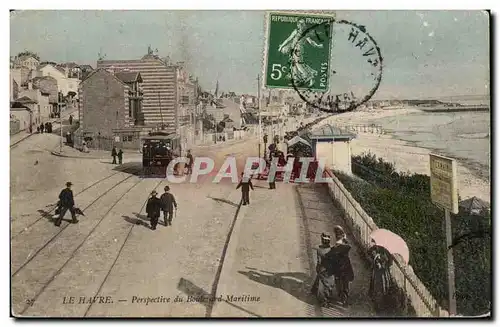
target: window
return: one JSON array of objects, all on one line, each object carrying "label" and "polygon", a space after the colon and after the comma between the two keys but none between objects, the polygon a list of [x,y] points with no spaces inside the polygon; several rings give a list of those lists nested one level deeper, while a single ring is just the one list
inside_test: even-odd
[{"label": "window", "polygon": [[133,136],[131,135],[125,135],[122,138],[124,143],[125,142],[132,142],[133,140]]}]

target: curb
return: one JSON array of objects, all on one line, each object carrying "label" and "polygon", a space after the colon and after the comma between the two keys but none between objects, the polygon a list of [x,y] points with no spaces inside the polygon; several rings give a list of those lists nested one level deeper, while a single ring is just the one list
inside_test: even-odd
[{"label": "curb", "polygon": [[207,144],[193,145],[193,147],[207,148],[214,147],[222,146],[227,145],[225,146],[237,144],[252,140],[252,138],[246,138],[248,139],[243,139],[237,140],[233,142],[223,142],[215,144]]},{"label": "curb", "polygon": [[60,152],[53,150],[55,151],[51,151],[51,154],[58,157],[70,158],[83,159],[105,159],[102,157],[86,157],[70,155],[66,155]]},{"label": "curb", "polygon": [[[58,157],[70,158],[83,159],[94,159],[92,160],[101,159],[111,158],[111,156],[98,156],[100,157],[94,156],[83,156],[71,155],[67,155],[56,150],[52,150],[54,151],[51,151],[51,154]],[[124,154],[134,155],[140,153],[124,152]]]},{"label": "curb", "polygon": [[32,133],[16,141],[11,144],[10,143],[10,148],[11,148],[17,145],[23,141],[31,137],[37,133]]}]

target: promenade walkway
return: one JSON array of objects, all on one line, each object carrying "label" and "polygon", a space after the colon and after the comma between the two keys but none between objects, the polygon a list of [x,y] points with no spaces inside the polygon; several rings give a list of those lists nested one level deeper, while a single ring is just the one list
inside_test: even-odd
[{"label": "promenade walkway", "polygon": [[[300,185],[277,183],[277,190],[270,190],[264,181],[255,181],[255,191],[250,194],[251,206],[243,206],[238,216],[227,253],[227,259],[224,263],[217,293],[225,298],[227,295],[259,297],[259,301],[234,303],[217,302],[211,317],[370,317],[375,315],[367,296],[370,274],[354,243],[350,255],[355,273],[355,279],[351,285],[350,307],[335,306],[331,308],[321,308],[310,293],[315,271],[315,248],[320,242],[320,236],[322,232],[333,234],[333,226],[338,225],[344,226],[340,213],[333,203],[323,185]],[[347,229],[348,237],[353,239]]]}]

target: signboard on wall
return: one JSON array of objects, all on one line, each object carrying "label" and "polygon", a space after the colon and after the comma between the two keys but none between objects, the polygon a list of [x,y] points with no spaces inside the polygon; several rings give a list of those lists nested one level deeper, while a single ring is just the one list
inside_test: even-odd
[{"label": "signboard on wall", "polygon": [[457,172],[456,161],[453,159],[438,155],[430,154],[430,169],[431,191],[431,198],[432,202],[444,209],[448,210],[454,214],[458,213],[458,200],[457,177]]}]

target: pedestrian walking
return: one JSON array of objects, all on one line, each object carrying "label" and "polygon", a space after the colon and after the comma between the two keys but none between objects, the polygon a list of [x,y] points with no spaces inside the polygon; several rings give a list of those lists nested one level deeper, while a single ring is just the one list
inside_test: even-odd
[{"label": "pedestrian walking", "polygon": [[242,205],[248,205],[250,204],[249,197],[249,191],[251,187],[252,191],[254,190],[252,183],[250,178],[246,178],[244,177],[244,173],[241,173],[241,177],[242,177],[239,183],[236,188],[237,190],[241,187],[242,197]]},{"label": "pedestrian walking", "polygon": [[47,123],[49,124],[49,133],[52,133],[53,129],[52,122]]},{"label": "pedestrian walking", "polygon": [[73,116],[71,114],[69,117],[69,125],[72,125],[73,120]]},{"label": "pedestrian walking", "polygon": [[352,265],[349,257],[349,253],[351,246],[347,240],[346,235],[341,226],[335,226],[334,231],[336,242],[332,247],[331,250],[327,256],[330,256],[334,263],[335,286],[339,300],[344,307],[348,307],[349,287],[349,283],[353,281],[354,275]]},{"label": "pedestrian walking", "polygon": [[192,173],[192,168],[194,161],[193,154],[192,156],[191,150],[188,150],[187,152],[188,166],[187,164],[188,171],[188,175],[191,175]]},{"label": "pedestrian walking", "polygon": [[[275,173],[273,177],[272,174],[268,174],[269,188],[270,189],[276,189],[276,177],[277,173],[276,175]],[[266,162],[266,167],[268,170],[269,173],[271,170],[271,165],[272,165],[276,164],[272,162],[267,161],[269,162]]]},{"label": "pedestrian walking", "polygon": [[146,208],[147,216],[150,220],[152,230],[156,230],[156,228],[160,214],[162,206],[161,200],[157,197],[157,193],[154,189],[151,193],[151,197],[148,200]]},{"label": "pedestrian walking", "polygon": [[45,126],[45,129],[46,133],[50,133],[49,128],[49,124],[47,121],[44,126]]},{"label": "pedestrian walking", "polygon": [[40,133],[43,133],[44,131],[44,125],[42,122],[40,125]]},{"label": "pedestrian walking", "polygon": [[390,268],[393,263],[392,257],[388,250],[381,246],[376,245],[372,239],[372,245],[368,251],[370,257],[372,262],[372,272],[368,294],[373,302],[376,312],[386,313],[390,311],[389,290],[390,292],[391,283]]},{"label": "pedestrian walking", "polygon": [[113,158],[112,164],[117,164],[116,160],[117,154],[116,148],[117,147],[113,146],[111,155]]},{"label": "pedestrian walking", "polygon": [[118,161],[121,166],[123,158],[123,153],[122,149],[119,149],[118,154],[117,152]]},{"label": "pedestrian walking", "polygon": [[72,183],[67,181],[66,188],[61,191],[59,197],[59,216],[55,222],[55,226],[60,226],[62,220],[67,211],[69,210],[72,216],[72,223],[78,223],[76,216],[74,205],[74,200],[73,193],[71,189]]},{"label": "pedestrian walking", "polygon": [[174,209],[177,211],[178,206],[174,196],[170,191],[170,187],[169,186],[165,186],[164,190],[165,192],[166,193],[162,194],[160,199],[162,204],[162,208],[164,216],[164,220],[165,226],[171,226],[173,217]]},{"label": "pedestrian walking", "polygon": [[330,246],[331,239],[330,235],[323,233],[321,235],[321,243],[318,247],[316,252],[317,256],[316,271],[316,278],[312,287],[311,292],[320,302],[322,306],[329,306],[333,296],[333,292],[335,283],[335,279],[333,273],[333,265],[332,258],[326,255],[331,251],[331,244]]}]

